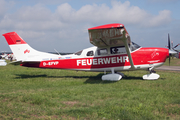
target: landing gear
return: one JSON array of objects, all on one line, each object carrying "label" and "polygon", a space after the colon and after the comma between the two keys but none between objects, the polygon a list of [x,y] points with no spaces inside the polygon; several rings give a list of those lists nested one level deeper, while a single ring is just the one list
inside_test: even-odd
[{"label": "landing gear", "polygon": [[122,72],[121,74],[119,73],[115,73],[113,68],[112,70],[111,68],[111,72],[113,73],[107,74],[102,76],[102,80],[105,81],[105,80],[108,81],[119,81],[122,77]]},{"label": "landing gear", "polygon": [[161,76],[157,74],[156,75],[156,70],[155,72],[153,68],[155,67],[152,67],[148,69],[150,73],[151,74],[144,75],[143,78],[145,80],[156,80]]}]

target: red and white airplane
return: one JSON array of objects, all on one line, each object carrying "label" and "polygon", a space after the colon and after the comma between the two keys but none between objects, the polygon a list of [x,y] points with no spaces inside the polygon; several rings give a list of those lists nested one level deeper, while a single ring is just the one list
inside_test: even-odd
[{"label": "red and white airplane", "polygon": [[114,23],[116,24],[108,24],[91,28],[88,29],[89,35],[90,43],[94,45],[94,46],[75,53],[68,55],[59,55],[42,52],[36,50],[31,47],[15,32],[11,32],[3,34],[12,51],[17,59],[16,63],[20,63],[21,66],[42,68],[59,69],[77,70],[82,71],[92,71],[103,72],[105,73],[110,71],[110,74],[106,74],[102,76],[102,80],[106,80],[117,81],[122,78],[123,74],[116,72],[119,71],[146,70],[149,70],[149,74],[143,76],[143,79],[149,79],[147,80],[158,79],[160,76],[154,72],[154,68],[161,66],[166,60],[169,56],[169,50],[165,48],[150,47],[146,48],[141,47],[133,42],[131,42],[130,37],[123,24]]}]

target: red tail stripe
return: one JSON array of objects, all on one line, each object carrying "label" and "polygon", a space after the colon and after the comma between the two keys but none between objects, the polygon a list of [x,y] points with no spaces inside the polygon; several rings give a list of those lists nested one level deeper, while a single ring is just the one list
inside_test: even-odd
[{"label": "red tail stripe", "polygon": [[6,33],[2,35],[4,36],[6,40],[9,45],[20,44],[28,44],[15,32],[8,32],[10,33]]}]

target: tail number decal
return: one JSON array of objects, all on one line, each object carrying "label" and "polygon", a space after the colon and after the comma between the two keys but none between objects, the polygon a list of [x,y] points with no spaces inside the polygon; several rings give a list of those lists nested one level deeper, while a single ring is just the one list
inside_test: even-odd
[{"label": "tail number decal", "polygon": [[57,61],[53,62],[43,62],[43,66],[55,66],[59,64],[59,62]]}]

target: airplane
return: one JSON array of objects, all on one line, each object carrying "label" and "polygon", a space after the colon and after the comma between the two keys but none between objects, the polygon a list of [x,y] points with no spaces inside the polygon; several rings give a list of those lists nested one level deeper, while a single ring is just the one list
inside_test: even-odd
[{"label": "airplane", "polygon": [[[88,30],[90,43],[95,46],[67,55],[59,55],[42,52],[36,50],[31,47],[15,32],[11,32],[3,34],[6,40],[15,56],[17,60],[12,64],[19,64],[26,67],[46,68],[55,69],[63,69],[81,71],[87,71],[104,72],[101,78],[102,80],[115,81],[119,81],[123,76],[123,74],[117,71],[125,71],[144,70],[148,70],[149,74],[143,76],[143,80],[154,80],[158,79],[161,75],[156,74],[154,70],[155,68],[163,65],[163,64],[169,56],[169,53],[173,54],[177,52],[175,52],[166,48],[150,47],[144,48],[131,41],[130,37],[124,25],[119,23],[111,23],[113,24],[108,24],[90,28]],[[112,72],[108,74],[105,72]]]}]

